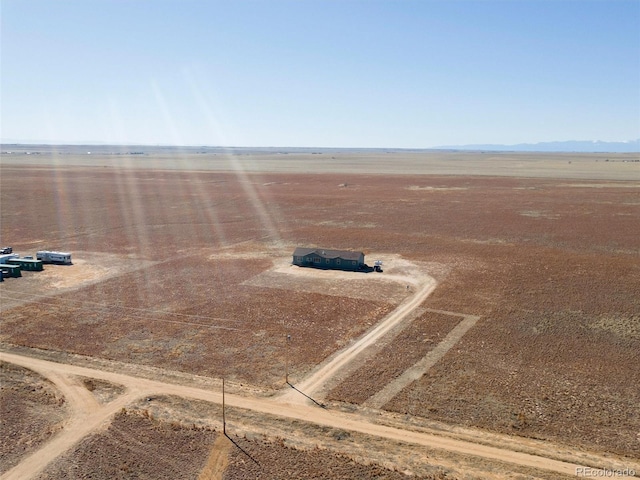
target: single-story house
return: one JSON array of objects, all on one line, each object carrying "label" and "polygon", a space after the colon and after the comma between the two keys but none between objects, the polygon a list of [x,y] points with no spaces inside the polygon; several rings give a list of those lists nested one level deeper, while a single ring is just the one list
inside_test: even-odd
[{"label": "single-story house", "polygon": [[333,250],[318,248],[313,248],[297,247],[293,254],[293,264],[298,266],[355,271],[363,269],[365,265],[364,260],[364,253],[360,252],[339,250]]}]

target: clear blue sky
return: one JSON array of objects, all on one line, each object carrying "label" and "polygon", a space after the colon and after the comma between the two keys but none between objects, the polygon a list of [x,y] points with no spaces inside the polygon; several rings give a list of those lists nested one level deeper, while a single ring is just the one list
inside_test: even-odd
[{"label": "clear blue sky", "polygon": [[1,134],[3,141],[86,142],[195,145],[370,147],[424,148],[450,144],[535,142],[561,140],[625,141],[640,137],[640,0],[500,0],[342,1],[89,0],[1,0]]}]

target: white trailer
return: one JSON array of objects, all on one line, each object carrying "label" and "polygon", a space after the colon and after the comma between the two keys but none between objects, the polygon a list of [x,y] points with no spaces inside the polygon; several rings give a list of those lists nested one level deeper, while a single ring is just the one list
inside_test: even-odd
[{"label": "white trailer", "polygon": [[12,259],[19,258],[19,256],[18,254],[8,253],[10,254],[6,254],[0,255],[0,264],[7,264],[8,262],[8,260]]},{"label": "white trailer", "polygon": [[69,264],[72,264],[71,258],[71,254],[67,252],[45,251],[38,251],[36,254],[36,259],[40,260],[44,263]]}]

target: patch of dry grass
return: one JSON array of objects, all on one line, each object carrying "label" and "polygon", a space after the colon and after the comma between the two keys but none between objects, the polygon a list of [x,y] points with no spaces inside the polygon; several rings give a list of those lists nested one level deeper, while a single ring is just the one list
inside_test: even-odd
[{"label": "patch of dry grass", "polygon": [[38,449],[61,429],[68,416],[64,398],[52,383],[34,372],[15,365],[0,361],[0,473],[5,472],[19,463],[22,458]]},{"label": "patch of dry grass", "polygon": [[[233,173],[102,168],[59,169],[3,167],[0,186],[2,240],[24,255],[42,248],[101,253],[159,263],[32,301],[2,311],[2,341],[86,354],[214,376],[224,373],[241,380],[276,386],[282,381],[285,334],[292,334],[291,361],[299,376],[368,328],[393,307],[385,297],[376,300],[325,295],[316,290],[251,286],[250,279],[270,269],[274,248],[292,252],[296,244],[391,254],[442,266],[441,283],[422,307],[478,315],[483,318],[419,381],[406,388],[386,408],[454,423],[530,436],[638,457],[639,342],[637,334],[640,282],[640,252],[638,188],[627,182],[597,181],[598,189],[581,181],[546,179],[487,177],[318,174],[248,174],[240,178]],[[0,292],[19,293],[26,276],[0,285]],[[218,257],[226,252],[247,253],[247,259]],[[521,212],[544,212],[530,217]],[[34,293],[26,285],[22,295]]]}]

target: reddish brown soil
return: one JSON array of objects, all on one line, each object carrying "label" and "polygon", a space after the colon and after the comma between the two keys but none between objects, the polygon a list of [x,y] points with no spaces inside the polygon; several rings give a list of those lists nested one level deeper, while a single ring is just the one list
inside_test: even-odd
[{"label": "reddish brown soil", "polygon": [[356,404],[360,404],[366,400],[421,359],[441,341],[453,327],[460,322],[461,318],[431,312],[427,312],[413,322],[395,338],[393,342],[365,362],[365,364],[330,392],[326,397],[330,400],[338,400]]},{"label": "reddish brown soil", "polygon": [[50,382],[32,371],[0,361],[0,456],[2,460],[0,464],[0,473],[5,472],[14,466],[26,455],[36,450],[61,429],[67,417],[67,410],[63,396],[57,390]]},{"label": "reddish brown soil", "polygon": [[[450,477],[422,476],[406,475],[401,472],[392,471],[375,464],[365,465],[345,456],[318,449],[312,450],[299,450],[287,447],[283,441],[276,443],[258,439],[244,439],[239,441],[240,446],[245,450],[246,454],[238,449],[232,450],[230,463],[223,478],[228,480],[256,478],[265,479],[280,479],[284,478],[307,479],[323,479],[327,478],[345,480],[366,480],[373,479],[377,480],[424,479],[448,478]],[[260,458],[260,463],[254,462],[248,458],[247,454],[254,458]]]},{"label": "reddish brown soil", "polygon": [[[425,458],[434,454],[433,451],[416,453],[410,446],[339,429],[315,425],[310,423],[262,415],[243,409],[227,408],[227,439],[217,439],[213,447],[218,449],[218,455],[209,455],[208,468],[213,457],[217,457],[218,466],[225,465],[224,479],[263,478],[271,479],[288,478],[304,479],[319,478],[363,478],[398,479],[402,478],[435,479],[443,478],[454,479],[459,476],[447,469],[430,465],[424,462]],[[207,431],[216,430],[219,436],[222,411],[221,406],[199,401],[189,401],[173,396],[158,396],[147,402],[139,402],[128,410],[129,415],[136,414],[160,423],[176,425],[181,424],[185,429]],[[453,456],[463,466],[467,460]]]},{"label": "reddish brown soil", "polygon": [[[148,410],[135,410],[119,413],[106,431],[90,436],[47,468],[38,478],[42,480],[64,478],[121,479],[196,478],[203,469],[215,440],[221,434],[205,427],[187,426],[154,418]],[[402,473],[386,469],[376,464],[367,465],[328,450],[301,450],[288,446],[282,441],[271,442],[258,437],[249,439],[235,437],[236,444],[225,450],[227,465],[222,478],[231,480],[248,478],[275,479],[285,478],[308,479],[326,478],[330,471],[330,478],[341,479],[403,479],[408,477]],[[410,478],[431,479],[435,476]]]},{"label": "reddish brown soil", "polygon": [[[486,310],[485,314],[454,348],[419,381],[408,387],[385,407],[390,410],[539,438],[549,438],[582,445],[595,450],[606,450],[637,457],[640,453],[640,386],[640,357],[638,329],[640,325],[638,296],[632,292],[639,287],[638,266],[629,258],[608,257],[605,262],[600,254],[579,254],[531,248],[529,252],[517,252],[514,247],[512,256],[499,255],[487,249],[486,258],[494,258],[494,262],[488,262],[482,275],[454,275],[438,289],[428,303],[435,308],[452,307],[450,300],[463,282],[477,294],[473,304]],[[501,276],[501,291],[494,301],[489,285]],[[513,265],[515,258],[520,265]]]},{"label": "reddish brown soil", "polygon": [[[249,240],[252,254],[282,246],[283,256],[297,244],[398,254],[408,259],[445,265],[450,271],[423,307],[480,315],[481,319],[429,373],[389,403],[386,408],[441,420],[563,442],[638,457],[640,453],[640,333],[640,234],[640,195],[637,183],[484,177],[256,174],[241,176],[223,173],[82,169],[3,168],[0,187],[2,242],[25,254],[43,248],[115,254],[164,263],[89,286],[51,300],[56,305],[29,305],[2,312],[2,339],[7,342],[86,353],[220,376],[226,367],[240,379],[272,385],[284,360],[278,349],[287,330],[294,329],[293,338],[311,339],[291,348],[297,370],[304,370],[363,330],[371,318],[379,318],[391,305],[289,291],[272,292],[239,285],[243,280],[267,267],[261,260],[209,264],[209,255],[222,247]],[[225,331],[156,321],[161,318],[176,319],[175,313],[199,314],[210,319],[191,320],[208,324],[221,316],[247,328],[232,339]],[[120,305],[160,311],[164,314],[124,313]],[[21,279],[10,279],[0,289],[15,289]],[[283,317],[294,325],[281,327]]]},{"label": "reddish brown soil", "polygon": [[198,473],[203,467],[216,435],[213,431],[202,429],[189,429],[176,424],[158,421],[138,413],[123,412],[117,415],[106,431],[89,436],[73,449],[62,456],[37,477],[41,480],[67,478],[120,479],[197,478]]},{"label": "reddish brown soil", "polygon": [[269,260],[213,260],[193,256],[178,258],[67,294],[60,295],[43,303],[34,302],[11,311],[2,329],[2,335],[13,343],[162,367],[205,375],[232,378],[257,384],[278,386],[284,382],[286,333],[299,340],[291,342],[289,352],[292,371],[309,369],[335,350],[338,344],[344,342],[381,318],[391,307],[385,303],[240,285],[243,281],[268,267]]}]

